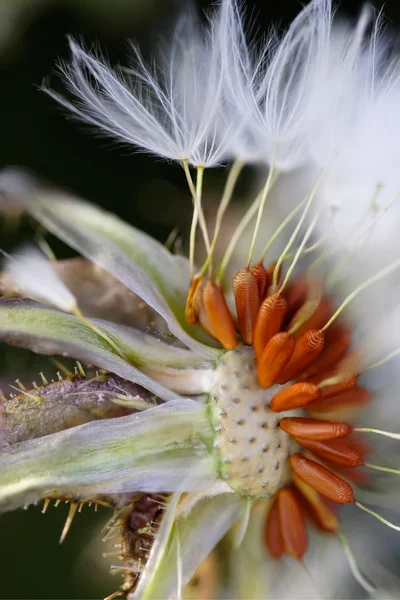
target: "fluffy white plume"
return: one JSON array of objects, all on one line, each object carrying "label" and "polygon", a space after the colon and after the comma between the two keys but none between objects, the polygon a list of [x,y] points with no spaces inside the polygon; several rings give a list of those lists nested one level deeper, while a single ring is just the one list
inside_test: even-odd
[{"label": "fluffy white plume", "polygon": [[257,162],[266,160],[266,152],[264,141],[264,133],[261,127],[261,116],[255,93],[263,61],[273,49],[277,42],[276,37],[272,34],[266,39],[263,51],[258,56],[256,47],[249,46],[243,25],[242,13],[236,0],[224,0],[221,5],[216,31],[224,80],[226,111],[224,115],[224,122],[228,128],[232,120],[237,126],[230,133],[230,150],[233,157],[237,157],[246,162]]},{"label": "fluffy white plume", "polygon": [[[87,51],[74,41],[70,42],[72,57],[70,65],[61,65],[61,70],[77,102],[70,101],[51,91],[47,92],[78,117],[101,128],[108,134],[149,152],[174,160],[187,160],[196,166],[213,166],[236,157],[246,162],[265,162],[282,171],[313,163],[316,170],[329,169],[322,190],[324,198],[327,189],[341,192],[342,203],[355,192],[350,186],[361,185],[372,203],[378,183],[384,182],[380,189],[383,206],[399,187],[393,175],[400,143],[394,134],[399,120],[397,108],[400,91],[398,63],[388,56],[388,44],[381,34],[381,22],[378,18],[371,40],[367,45],[364,37],[373,11],[365,8],[356,27],[332,25],[331,0],[312,0],[300,13],[281,40],[272,31],[259,51],[246,40],[240,6],[236,0],[223,0],[204,29],[199,25],[194,11],[188,10],[178,22],[173,36],[163,44],[160,63],[146,64],[137,47],[132,44],[132,64],[130,68],[112,70],[99,54]],[[387,144],[370,144],[383,135],[387,136]],[[344,190],[349,174],[353,183]]]},{"label": "fluffy white plume", "polygon": [[329,50],[317,84],[313,86],[315,93],[311,106],[314,119],[310,124],[308,135],[309,150],[317,169],[325,171],[318,198],[326,216],[331,217],[333,212],[325,208],[333,208],[334,217],[328,225],[326,219],[322,225],[328,232],[334,242],[340,241],[349,245],[359,236],[361,228],[368,228],[368,238],[379,244],[385,243],[397,236],[400,213],[396,207],[400,200],[400,175],[398,167],[400,156],[400,139],[398,133],[400,126],[400,70],[398,60],[392,50],[393,43],[383,30],[381,17],[377,17],[371,36],[367,39],[367,29],[373,15],[371,10],[365,9],[361,15],[357,27],[353,30],[343,26],[334,30]]},{"label": "fluffy white plume", "polygon": [[232,158],[239,158],[247,162],[274,162],[276,167],[285,170],[305,162],[305,131],[313,89],[308,83],[316,80],[315,73],[326,54],[331,22],[330,0],[313,0],[294,21],[281,42],[272,31],[260,52],[249,46],[244,31],[241,12],[236,0],[223,0],[220,7],[209,19],[208,28],[201,29],[192,10],[179,20],[172,38],[163,45],[160,64],[146,64],[136,46],[132,45],[133,61],[131,68],[113,70],[100,55],[87,51],[74,41],[70,42],[72,57],[70,65],[60,65],[68,87],[78,101],[74,104],[51,90],[47,92],[80,118],[103,129],[106,133],[154,154],[178,161],[186,159],[194,165],[213,166]]},{"label": "fluffy white plume", "polygon": [[225,0],[222,4],[218,24],[221,59],[223,65],[229,119],[239,124],[231,138],[233,153],[248,162],[256,161],[274,163],[277,168],[285,170],[300,166],[307,158],[305,136],[312,97],[314,91],[309,82],[314,82],[328,48],[331,23],[331,3],[327,0],[314,0],[298,15],[280,42],[275,32],[270,33],[260,51],[248,46],[245,38],[240,11],[236,0]]},{"label": "fluffy white plume", "polygon": [[137,47],[131,44],[132,64],[128,69],[117,68],[114,72],[100,55],[87,51],[74,41],[70,40],[72,59],[70,65],[62,64],[60,68],[70,90],[79,101],[75,105],[52,91],[46,91],[83,120],[100,127],[107,133],[141,149],[166,158],[180,161],[186,159],[193,165],[213,166],[224,160],[226,155],[227,130],[221,137],[218,123],[222,120],[223,100],[223,85],[221,67],[212,27],[203,35],[193,11],[188,11],[179,21],[171,40],[164,44],[162,50],[162,60],[160,64],[146,64]]},{"label": "fluffy white plume", "polygon": [[310,116],[310,106],[314,91],[310,81],[315,73],[319,72],[320,64],[328,46],[331,24],[331,0],[313,0],[303,10],[293,22],[267,67],[257,92],[257,99],[260,104],[265,130],[270,140],[270,162],[274,161],[279,168],[293,168],[304,162],[306,157],[304,138]]},{"label": "fluffy white plume", "polygon": [[12,282],[18,290],[28,297],[37,300],[42,301],[58,308],[63,311],[72,312],[77,308],[76,299],[57,274],[51,263],[39,250],[32,246],[21,249],[7,260],[7,272]]}]

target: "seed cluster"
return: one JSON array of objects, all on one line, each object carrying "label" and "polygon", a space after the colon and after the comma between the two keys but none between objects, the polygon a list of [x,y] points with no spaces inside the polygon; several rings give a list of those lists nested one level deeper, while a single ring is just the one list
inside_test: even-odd
[{"label": "seed cluster", "polygon": [[343,418],[343,413],[361,406],[368,400],[369,393],[358,385],[357,355],[350,351],[351,337],[349,329],[338,319],[330,298],[323,295],[323,283],[300,277],[287,286],[271,275],[274,265],[266,269],[259,263],[257,267],[241,269],[232,282],[236,306],[236,319],[231,313],[221,287],[209,279],[203,288],[197,280],[195,290],[192,282],[193,298],[201,301],[187,304],[194,307],[193,317],[228,350],[220,361],[216,374],[216,383],[210,398],[215,434],[214,451],[219,460],[221,477],[237,492],[251,498],[274,497],[265,525],[265,542],[271,554],[277,558],[285,554],[301,559],[307,548],[306,516],[324,532],[335,532],[339,529],[335,513],[326,503],[326,498],[338,504],[357,503],[351,483],[355,467],[365,466],[366,449]]}]

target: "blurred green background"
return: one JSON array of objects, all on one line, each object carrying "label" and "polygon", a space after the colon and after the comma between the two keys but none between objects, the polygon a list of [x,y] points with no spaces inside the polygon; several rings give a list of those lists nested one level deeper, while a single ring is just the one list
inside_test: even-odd
[{"label": "blurred green background", "polygon": [[[164,30],[173,23],[174,15],[186,4],[185,0],[0,0],[0,166],[17,165],[29,168],[64,188],[114,211],[124,218],[165,241],[173,228],[178,227],[184,237],[190,217],[190,207],[180,167],[135,152],[131,149],[94,134],[89,128],[69,118],[38,88],[45,78],[58,89],[62,89],[54,71],[56,60],[68,57],[66,34],[82,37],[88,45],[95,41],[106,51],[111,62],[126,62],[127,38],[136,38],[147,55]],[[42,516],[40,506],[2,516],[0,520],[0,598],[101,598],[119,588],[119,576],[112,578],[107,574],[111,559],[102,559],[101,528],[111,515],[101,507],[98,513],[86,507],[76,518],[63,547],[57,544],[68,508],[65,504],[50,509]],[[50,378],[56,369],[49,362],[24,352],[1,347],[0,375],[5,392],[7,382],[19,377],[28,385],[31,376],[43,368]],[[262,31],[273,22],[284,27],[302,7],[298,0],[265,1],[245,3],[256,26],[252,29]],[[0,246],[7,251],[33,232],[28,225],[8,226],[3,228]],[[395,31],[400,19],[400,0],[387,0],[384,6],[388,24]],[[341,3],[341,11],[355,16],[363,3],[358,0],[347,0]],[[208,184],[212,187],[219,184],[222,173],[217,171],[208,176]],[[64,250],[56,248],[60,256]]]}]

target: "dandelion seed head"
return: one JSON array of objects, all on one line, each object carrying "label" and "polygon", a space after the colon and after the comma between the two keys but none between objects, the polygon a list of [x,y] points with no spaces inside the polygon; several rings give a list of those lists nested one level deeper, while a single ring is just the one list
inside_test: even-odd
[{"label": "dandelion seed head", "polygon": [[150,153],[181,162],[186,160],[194,166],[216,166],[234,158],[250,162],[275,164],[279,168],[285,170],[304,164],[308,151],[305,137],[316,78],[326,54],[330,22],[330,2],[324,0],[312,1],[293,23],[280,42],[273,31],[265,41],[262,51],[257,53],[256,46],[248,43],[242,21],[242,10],[236,0],[224,0],[220,9],[210,16],[207,27],[200,26],[194,10],[188,10],[179,20],[173,34],[162,46],[161,59],[147,64],[136,45],[130,44],[131,66],[112,69],[99,52],[87,50],[76,41],[70,40],[71,62],[60,64],[60,71],[73,97],[71,101],[49,89],[44,90],[78,118],[101,128],[105,133]]},{"label": "dandelion seed head", "polygon": [[[120,493],[140,489],[146,494],[174,492],[165,503],[159,525],[128,595],[135,600],[144,592],[155,597],[178,597],[201,559],[206,557],[232,527],[235,549],[233,571],[246,571],[242,597],[263,597],[264,569],[295,559],[299,568],[322,547],[333,548],[340,537],[349,572],[368,594],[376,590],[359,567],[342,528],[347,510],[354,509],[398,532],[398,524],[369,506],[371,500],[391,504],[390,495],[378,477],[399,474],[398,468],[385,465],[397,453],[385,451],[400,435],[389,426],[397,398],[396,359],[400,355],[398,301],[400,257],[397,229],[400,183],[398,172],[399,68],[390,40],[383,31],[381,17],[366,7],[355,24],[335,23],[330,0],[311,0],[280,39],[272,32],[261,51],[248,40],[241,6],[233,0],[224,0],[202,28],[192,13],[185,14],[164,49],[162,62],[146,64],[135,45],[132,49],[133,61],[128,69],[112,69],[101,57],[71,40],[72,61],[61,68],[74,101],[49,93],[80,118],[139,149],[183,163],[193,209],[188,261],[178,261],[148,238],[88,205],[32,193],[30,180],[2,178],[0,184],[9,194],[23,194],[25,206],[52,231],[109,271],[159,311],[185,348],[134,331],[120,330],[104,321],[92,328],[118,355],[128,376],[159,391],[167,402],[135,417],[140,436],[132,433],[141,463],[115,485]],[[221,234],[244,165],[258,163],[266,165],[263,184],[226,237]],[[213,229],[204,214],[202,196],[207,183],[207,168],[230,162]],[[202,264],[196,264],[199,225],[206,257]],[[116,445],[127,430],[112,429]],[[102,444],[108,442],[109,431],[101,428]],[[165,414],[176,429],[165,431]],[[84,429],[91,441],[97,429]],[[378,481],[376,496],[367,486]],[[170,397],[177,390],[184,396],[176,401]],[[150,451],[146,441],[156,430]],[[29,191],[37,204],[29,208]],[[159,446],[165,456],[154,458]],[[310,522],[319,535],[310,534]]]},{"label": "dandelion seed head", "polygon": [[69,90],[76,99],[75,103],[48,89],[47,92],[80,119],[101,128],[105,133],[147,152],[172,160],[181,161],[185,160],[196,166],[214,166],[223,162],[227,155],[227,132],[223,132],[217,123],[223,118],[223,84],[221,71],[212,32],[204,38],[192,12],[180,18],[170,43],[163,46],[164,55],[160,64],[153,63],[147,64],[135,44],[130,44],[131,64],[126,68],[117,67],[114,71],[98,52],[87,50],[76,41],[70,39],[71,62],[60,64],[59,68]]},{"label": "dandelion seed head", "polygon": [[[394,360],[400,351],[387,341],[395,338],[379,318],[383,297],[394,321],[399,259],[396,231],[397,215],[398,175],[396,171],[397,142],[389,127],[397,119],[395,62],[386,63],[387,49],[380,46],[380,21],[375,26],[370,44],[365,42],[372,13],[365,9],[355,27],[332,30],[330,3],[316,2],[310,4],[264,63],[265,80],[258,79],[258,90],[250,85],[257,79],[248,49],[243,44],[243,31],[227,18],[224,25],[239,52],[233,57],[229,85],[236,79],[237,97],[250,115],[250,105],[263,118],[270,141],[277,140],[277,153],[266,152],[269,173],[266,185],[238,227],[236,257],[249,235],[243,236],[248,223],[257,216],[249,258],[231,282],[224,278],[226,263],[220,271],[210,258],[199,271],[205,279],[198,281],[193,300],[197,321],[228,350],[217,369],[212,399],[221,477],[237,492],[247,497],[274,498],[265,526],[265,546],[275,558],[288,554],[299,559],[307,552],[306,513],[324,532],[338,533],[341,521],[323,504],[326,497],[338,505],[354,504],[390,527],[398,527],[366,508],[357,499],[357,485],[374,476],[356,472],[363,465],[376,468],[365,460],[371,450],[352,434],[352,424],[372,399],[369,389],[371,372]],[[278,260],[268,241],[259,261],[254,255],[255,240],[265,235],[263,213],[272,210],[266,197],[278,198],[272,187],[283,171],[301,167],[300,174],[291,174],[290,196],[297,198],[298,206],[278,225],[279,238],[287,226],[290,232]],[[357,580],[369,594],[374,588],[360,573],[348,546],[344,542],[350,568]],[[236,139],[237,155],[252,163],[255,155],[245,152],[238,139],[250,128],[245,126]],[[310,185],[301,201],[295,184],[304,176]],[[222,366],[240,360],[226,379]],[[259,411],[249,410],[259,401],[264,404]],[[245,365],[245,356],[251,356],[254,366]],[[213,296],[208,292],[217,272]],[[272,424],[276,414],[279,436]],[[264,263],[265,256],[272,254],[269,265]],[[322,96],[326,102],[318,112]],[[285,211],[285,203],[274,212]],[[280,456],[272,458],[273,448]]]}]

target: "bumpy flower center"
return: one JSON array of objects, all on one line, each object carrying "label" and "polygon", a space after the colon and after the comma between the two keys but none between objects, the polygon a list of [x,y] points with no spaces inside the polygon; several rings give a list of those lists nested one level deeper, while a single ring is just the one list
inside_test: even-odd
[{"label": "bumpy flower center", "polygon": [[264,390],[258,383],[256,372],[256,361],[252,349],[245,346],[239,346],[225,354],[219,364],[216,374],[216,384],[210,395],[210,403],[215,433],[214,449],[220,464],[221,477],[236,491],[251,497],[266,497],[274,496],[280,488],[288,484],[291,478],[288,459],[293,448],[290,437],[279,426],[279,418],[269,406],[274,390]]}]

